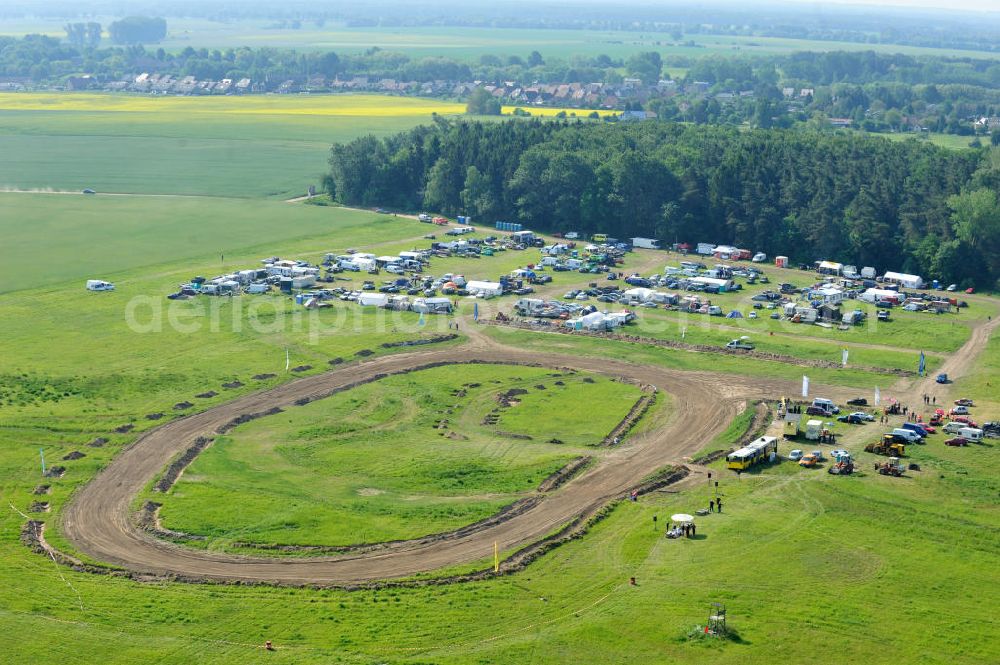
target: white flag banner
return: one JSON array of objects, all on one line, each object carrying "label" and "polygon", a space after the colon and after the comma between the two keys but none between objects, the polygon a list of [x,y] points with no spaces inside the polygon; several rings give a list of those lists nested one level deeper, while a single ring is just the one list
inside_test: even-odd
[{"label": "white flag banner", "polygon": [[809,380],[808,376],[803,375],[802,380],[802,397],[807,397],[809,390]]},{"label": "white flag banner", "polygon": [[289,350],[290,349],[286,348],[286,369],[285,367],[286,372],[289,371],[290,365],[290,355]]},{"label": "white flag banner", "polygon": [[875,387],[874,400],[874,404],[875,406],[879,406],[881,401],[880,389],[877,387]]},{"label": "white flag banner", "polygon": [[847,348],[844,348],[842,352],[842,366],[846,367],[848,363],[849,352]]},{"label": "white flag banner", "polygon": [[682,328],[681,332],[681,336],[682,340],[686,338],[686,328]]}]

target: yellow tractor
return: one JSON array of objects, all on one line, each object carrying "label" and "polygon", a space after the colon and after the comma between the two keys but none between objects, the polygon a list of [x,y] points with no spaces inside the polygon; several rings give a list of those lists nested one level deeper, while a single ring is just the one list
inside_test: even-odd
[{"label": "yellow tractor", "polygon": [[901,443],[895,441],[893,436],[888,434],[883,436],[881,440],[865,447],[865,451],[876,454],[888,456],[901,457],[905,457],[905,444]]}]

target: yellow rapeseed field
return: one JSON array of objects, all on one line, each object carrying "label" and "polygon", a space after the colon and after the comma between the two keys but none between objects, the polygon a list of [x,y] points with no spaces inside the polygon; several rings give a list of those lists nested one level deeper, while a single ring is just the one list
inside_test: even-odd
[{"label": "yellow rapeseed field", "polygon": [[[0,93],[0,110],[23,111],[69,111],[84,112],[161,113],[181,116],[187,114],[290,115],[380,117],[451,115],[465,113],[465,104],[421,98],[375,95],[258,95],[190,97],[87,93]],[[533,116],[554,116],[564,109],[554,108],[527,108]],[[590,114],[590,110],[566,109],[567,114],[574,113],[582,117]],[[504,114],[513,113],[514,106],[503,107]],[[613,112],[602,111],[600,115],[607,115]]]}]

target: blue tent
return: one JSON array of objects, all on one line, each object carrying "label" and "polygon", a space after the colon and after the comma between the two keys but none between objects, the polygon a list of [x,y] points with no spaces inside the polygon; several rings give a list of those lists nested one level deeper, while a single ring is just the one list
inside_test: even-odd
[{"label": "blue tent", "polygon": [[736,310],[732,310],[729,314],[728,313],[726,318],[734,319],[743,318],[743,317],[742,313]]}]

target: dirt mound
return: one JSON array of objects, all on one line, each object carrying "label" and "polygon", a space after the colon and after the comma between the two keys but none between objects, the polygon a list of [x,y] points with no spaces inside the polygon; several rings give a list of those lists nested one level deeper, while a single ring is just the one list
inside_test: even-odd
[{"label": "dirt mound", "polygon": [[32,492],[32,494],[37,495],[45,495],[50,493],[50,485],[46,484],[42,484],[37,486],[36,486]]},{"label": "dirt mound", "polygon": [[196,399],[197,398],[205,399],[212,398],[218,395],[217,391],[211,390],[195,395]]},{"label": "dirt mound", "polygon": [[439,343],[452,340],[458,338],[458,334],[454,334],[441,335],[427,338],[394,342],[389,342],[381,344],[381,348],[389,348],[408,347],[425,345]]},{"label": "dirt mound", "polygon": [[304,372],[312,369],[312,365],[300,365],[293,368],[289,371],[297,373]]},{"label": "dirt mound", "polygon": [[50,508],[50,504],[47,502],[43,502],[35,501],[30,504],[28,508],[28,512],[37,513],[48,512]]},{"label": "dirt mound", "polygon": [[224,424],[219,426],[215,431],[219,434],[223,434],[227,433],[239,425],[246,423],[259,418],[284,412],[280,407],[274,407],[265,411],[240,415],[236,417]]},{"label": "dirt mound", "polygon": [[344,363],[344,359],[341,357],[337,357],[330,359],[328,362],[329,365],[334,366],[339,365]]},{"label": "dirt mound", "polygon": [[212,439],[204,437],[199,437],[182,455],[169,465],[167,469],[157,483],[154,484],[153,490],[159,492],[165,492],[169,490],[180,476],[183,471],[197,456],[202,451],[212,442]]},{"label": "dirt mound", "polygon": [[509,408],[520,403],[520,400],[514,399],[517,397],[528,393],[527,389],[513,388],[501,393],[497,394],[496,399],[502,408]]},{"label": "dirt mound", "polygon": [[62,460],[67,461],[77,460],[86,457],[84,453],[77,451],[72,451],[62,457]]},{"label": "dirt mound", "polygon": [[655,402],[656,396],[656,388],[651,386],[644,386],[643,388],[648,394],[641,395],[627,414],[612,430],[602,441],[601,445],[618,445],[621,441]]},{"label": "dirt mound", "polygon": [[134,429],[134,424],[130,423],[128,424],[122,425],[114,429],[114,433],[127,433]]},{"label": "dirt mound", "polygon": [[361,357],[368,357],[374,355],[375,352],[369,349],[361,349],[355,353],[356,356]]},{"label": "dirt mound", "polygon": [[245,386],[242,382],[238,380],[233,381],[225,383],[221,386],[226,389],[234,389],[239,388]]},{"label": "dirt mound", "polygon": [[103,446],[108,443],[108,439],[103,437],[99,437],[94,439],[94,440],[86,445],[93,448],[99,448]]},{"label": "dirt mound", "polygon": [[568,463],[542,481],[538,488],[539,493],[551,492],[566,482],[589,464],[593,458],[590,456],[583,456]]},{"label": "dirt mound", "polygon": [[58,478],[63,476],[66,471],[66,467],[62,466],[54,466],[47,469],[43,476],[50,478]]},{"label": "dirt mound", "polygon": [[173,407],[174,410],[185,410],[193,407],[194,405],[193,403],[185,401],[176,403]]},{"label": "dirt mound", "polygon": [[153,420],[153,421],[162,419],[165,414],[158,412],[156,413],[146,414],[145,418],[149,420]]},{"label": "dirt mound", "polygon": [[258,374],[253,376],[252,379],[260,381],[270,379],[276,377],[276,374],[270,373],[264,373]]}]

